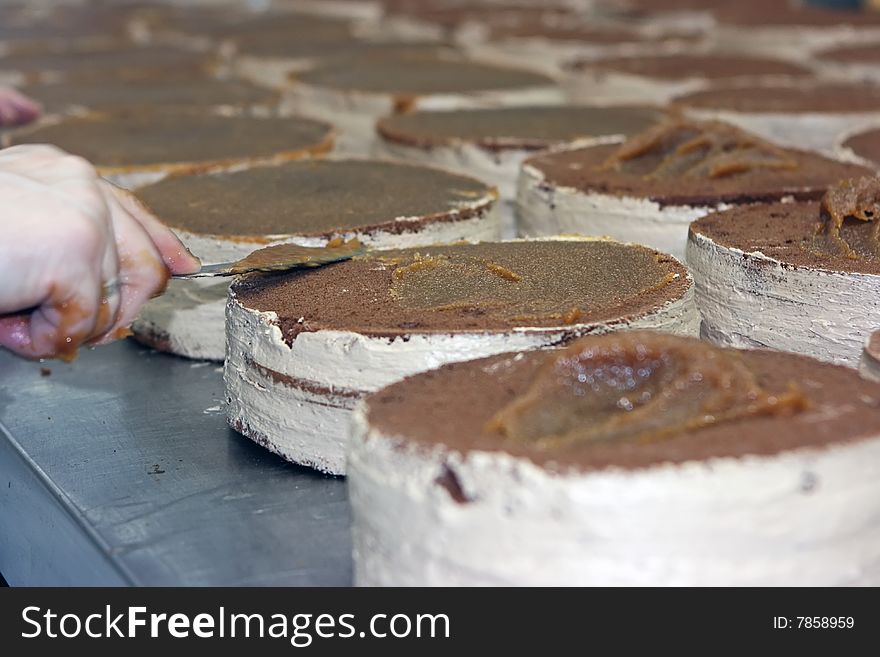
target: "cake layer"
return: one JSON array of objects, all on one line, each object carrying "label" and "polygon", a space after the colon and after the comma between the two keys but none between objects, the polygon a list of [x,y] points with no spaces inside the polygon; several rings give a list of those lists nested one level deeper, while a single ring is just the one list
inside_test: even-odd
[{"label": "cake layer", "polygon": [[574,233],[609,236],[643,243],[681,257],[684,252],[688,224],[711,210],[734,205],[787,198],[818,199],[829,186],[842,178],[869,173],[864,167],[832,160],[813,153],[781,148],[726,124],[671,121],[631,138],[624,146],[602,145],[535,156],[524,163],[518,191],[520,230],[527,235]]},{"label": "cake layer", "polygon": [[329,151],[332,146],[332,131],[329,125],[311,119],[211,115],[193,111],[146,111],[136,113],[98,114],[70,118],[20,131],[10,136],[11,144],[48,143],[90,160],[104,175],[127,173],[140,169],[159,170],[197,170],[258,160],[293,159]]},{"label": "cake layer", "polygon": [[[853,370],[781,353],[723,350],[654,334],[615,334],[582,339],[561,355],[552,351],[510,354],[446,366],[399,382],[368,397],[355,412],[348,459],[350,498],[354,514],[355,578],[358,585],[853,585],[879,581],[876,459],[880,453],[880,385],[863,382]],[[550,382],[575,406],[560,410],[559,395],[542,395],[531,417],[552,425],[583,411],[602,418],[600,428],[643,426],[647,433],[610,438],[590,433],[556,441],[497,433],[498,417]],[[681,413],[698,418],[703,403],[713,405],[713,414],[672,432],[658,433],[655,424]],[[597,423],[575,422],[574,427],[591,432]],[[835,521],[816,524],[816,512]]]},{"label": "cake layer", "polygon": [[[550,240],[546,241],[434,247],[403,252],[384,252],[300,274],[243,278],[233,286],[227,309],[228,346],[225,373],[230,424],[245,434],[295,462],[338,474],[345,472],[344,453],[350,411],[366,393],[408,375],[450,362],[516,349],[523,350],[564,343],[582,334],[645,327],[695,335],[698,320],[691,304],[691,284],[684,267],[670,258],[640,247],[590,240]],[[299,409],[296,414],[278,412],[287,407]]]},{"label": "cake layer", "polygon": [[782,203],[746,206],[708,216],[692,224],[686,257],[696,280],[698,306],[702,315],[704,336],[716,343],[735,346],[761,346],[806,354],[827,361],[857,365],[866,337],[876,328],[880,304],[880,264],[874,222],[845,219],[837,237],[824,226],[819,203]]}]

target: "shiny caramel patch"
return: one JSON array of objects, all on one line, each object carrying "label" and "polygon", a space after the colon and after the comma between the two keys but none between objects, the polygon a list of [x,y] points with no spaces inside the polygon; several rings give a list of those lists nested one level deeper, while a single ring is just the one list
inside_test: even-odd
[{"label": "shiny caramel patch", "polygon": [[872,259],[880,257],[880,177],[863,177],[861,178],[844,180],[829,189],[822,199],[820,205],[820,220],[810,246],[815,251],[844,256],[853,260]]},{"label": "shiny caramel patch", "polygon": [[697,340],[650,332],[626,332],[607,336],[592,336],[580,339],[547,360],[526,392],[497,412],[487,425],[487,431],[503,435],[507,439],[549,449],[585,442],[610,441],[652,442],[703,427],[756,415],[784,415],[797,413],[807,408],[806,398],[793,382],[786,394],[772,394],[761,388],[754,375],[735,352],[719,349]]},{"label": "shiny caramel patch", "polygon": [[647,179],[699,178],[712,179],[726,178],[748,173],[760,169],[796,169],[798,161],[783,149],[738,128],[718,121],[697,122],[676,118],[661,123],[627,140],[598,168],[639,175]]}]

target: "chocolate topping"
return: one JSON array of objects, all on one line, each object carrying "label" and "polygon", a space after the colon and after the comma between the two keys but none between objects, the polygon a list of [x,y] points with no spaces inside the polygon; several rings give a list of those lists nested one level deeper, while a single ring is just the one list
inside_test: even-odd
[{"label": "chocolate topping", "polygon": [[851,136],[844,142],[843,146],[849,148],[858,156],[875,164],[880,168],[880,129],[874,129]]},{"label": "chocolate topping", "polygon": [[425,57],[403,57],[398,59],[384,58],[354,59],[322,66],[298,75],[296,79],[313,86],[344,90],[419,96],[431,94],[459,93],[555,86],[555,82],[549,77],[529,71],[456,60]]},{"label": "chocolate topping", "polygon": [[[609,467],[632,468],[749,455],[772,455],[789,450],[876,438],[880,433],[880,385],[862,381],[854,370],[794,355],[768,351],[724,350],[689,339],[647,334],[631,337],[618,333],[584,340],[583,346],[595,345],[592,358],[574,342],[568,353],[578,356],[566,362],[556,350],[509,354],[444,366],[394,384],[366,398],[368,419],[375,430],[431,451],[441,445],[456,453],[503,452],[524,458],[553,470],[593,471]],[[564,398],[546,397],[528,411],[547,410],[534,424],[539,435],[547,425],[559,432],[572,429],[572,439],[553,441],[505,436],[497,431],[492,420],[533,393],[539,377]],[[556,368],[564,379],[556,384],[547,375]],[[638,367],[640,358],[648,359],[649,368]],[[583,399],[571,394],[579,389],[587,393]],[[576,422],[579,415],[589,416],[590,422]],[[628,342],[616,353],[613,343]],[[616,374],[626,379],[619,394],[620,383]],[[598,427],[593,426],[596,412],[600,416]],[[643,392],[650,392],[650,398],[643,402]],[[641,377],[638,369],[651,369]]]},{"label": "chocolate topping", "polygon": [[648,56],[607,58],[599,60],[586,60],[573,63],[571,68],[630,74],[645,77],[673,80],[691,78],[706,78],[716,80],[770,76],[789,76],[796,77],[811,76],[812,72],[808,69],[793,63],[775,59],[718,55],[652,55]]},{"label": "chocolate topping", "polygon": [[630,139],[606,160],[602,168],[642,176],[648,179],[677,179],[682,178],[715,179],[744,174],[760,169],[795,169],[798,165],[797,160],[780,148],[753,135],[727,124],[719,122],[694,123],[681,120],[672,120],[660,124]]},{"label": "chocolate topping", "polygon": [[791,414],[805,409],[806,398],[793,385],[791,393],[781,396],[767,393],[735,352],[722,350],[696,340],[645,332],[623,332],[610,336],[585,337],[547,359],[526,391],[497,412],[486,428],[513,441],[528,442],[538,448],[550,449],[569,444],[594,441],[628,441],[640,443],[666,439],[702,427],[761,414]]},{"label": "chocolate topping", "polygon": [[268,167],[257,167],[241,171],[169,178],[139,190],[136,195],[169,225],[192,232],[225,236],[311,235],[332,236],[341,231],[381,229],[396,232],[413,230],[430,221],[451,221],[467,218],[488,209],[496,197],[493,189],[474,179],[425,167],[366,160],[319,161],[309,160]]},{"label": "chocolate topping", "polygon": [[840,228],[839,239],[828,233],[819,202],[805,203],[783,203],[748,205],[710,214],[691,224],[690,233],[702,235],[725,247],[739,249],[746,253],[758,252],[789,265],[834,271],[880,275],[880,259],[877,252],[876,222],[867,222],[852,218],[845,218]]},{"label": "chocolate topping", "polygon": [[461,142],[471,142],[490,149],[516,148],[537,150],[583,138],[634,134],[645,129],[666,116],[661,110],[647,107],[600,107],[539,106],[527,107],[416,112],[389,117],[380,121],[377,128],[380,134],[388,140],[426,147]]},{"label": "chocolate topping", "polygon": [[600,193],[651,199],[663,205],[712,205],[782,199],[788,195],[800,199],[818,199],[830,185],[841,179],[871,174],[866,168],[829,159],[814,153],[777,147],[750,134],[717,122],[688,122],[672,121],[633,137],[621,146],[605,145],[535,156],[525,163],[543,173],[546,185],[572,188],[588,193]]},{"label": "chocolate topping", "polygon": [[826,61],[846,64],[850,63],[855,64],[880,64],[880,45],[874,44],[869,45],[863,45],[834,48],[817,53],[815,56],[819,61]]},{"label": "chocolate topping", "polygon": [[321,152],[329,150],[331,130],[328,125],[305,118],[262,118],[214,116],[196,112],[175,112],[144,112],[135,114],[97,115],[68,119],[58,123],[16,133],[12,138],[12,143],[49,143],[86,158],[98,166],[106,168],[181,163],[213,163],[299,152]]},{"label": "chocolate topping", "polygon": [[240,54],[265,57],[314,60],[324,64],[338,60],[349,60],[353,58],[386,58],[409,57],[454,56],[456,52],[453,48],[440,42],[404,42],[388,41],[384,42],[360,41],[351,38],[319,40],[293,39],[286,33],[274,36],[256,35],[251,38],[239,40],[236,48]]},{"label": "chocolate topping", "polygon": [[819,112],[838,113],[880,112],[880,89],[865,85],[842,83],[826,83],[826,84],[730,87],[697,91],[674,99],[673,104],[684,107],[744,112],[789,113]]},{"label": "chocolate topping", "polygon": [[415,333],[503,331],[518,327],[560,327],[578,323],[611,322],[648,313],[683,295],[688,286],[685,268],[669,257],[646,248],[605,241],[559,240],[443,246],[418,249],[378,251],[363,257],[309,271],[299,271],[273,276],[247,276],[232,285],[238,301],[248,308],[277,314],[284,339],[291,342],[302,331],[349,330],[376,335],[403,336]]},{"label": "chocolate topping", "polygon": [[65,113],[77,107],[95,111],[135,111],[147,107],[205,109],[220,107],[246,108],[253,106],[274,107],[278,100],[278,93],[240,81],[205,78],[195,78],[183,80],[90,80],[26,85],[20,89],[26,95],[39,101],[47,113]]}]

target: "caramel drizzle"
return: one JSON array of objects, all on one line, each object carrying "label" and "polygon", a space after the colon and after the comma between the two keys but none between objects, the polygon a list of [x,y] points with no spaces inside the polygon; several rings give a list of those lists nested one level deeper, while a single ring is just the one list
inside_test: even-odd
[{"label": "caramel drizzle", "polygon": [[798,161],[785,150],[733,126],[718,121],[700,122],[690,122],[676,118],[661,123],[631,138],[619,148],[600,166],[599,170],[626,171],[626,164],[655,155],[663,156],[654,168],[643,175],[644,179],[660,179],[674,177],[703,177],[715,179],[747,173],[756,169],[797,169]]},{"label": "caramel drizzle", "polygon": [[841,249],[844,256],[850,259],[859,260],[859,256],[840,233],[846,219],[850,218],[863,222],[871,222],[873,226],[868,238],[874,245],[874,251],[880,253],[880,200],[880,177],[863,177],[861,178],[844,180],[829,189],[823,197],[820,204],[820,216],[822,220],[816,225],[816,235],[825,234]]}]

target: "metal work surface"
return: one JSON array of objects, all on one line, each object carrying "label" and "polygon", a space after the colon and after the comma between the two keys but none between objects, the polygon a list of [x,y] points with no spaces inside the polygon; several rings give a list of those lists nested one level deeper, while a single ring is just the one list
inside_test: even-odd
[{"label": "metal work surface", "polygon": [[91,351],[85,350],[73,364],[27,362],[0,350],[0,570],[11,585],[83,584],[190,585],[349,585],[351,581],[350,515],[344,479],[323,476],[286,463],[228,428],[222,411],[223,395],[222,372],[218,364],[191,361],[157,353],[128,340]]}]

